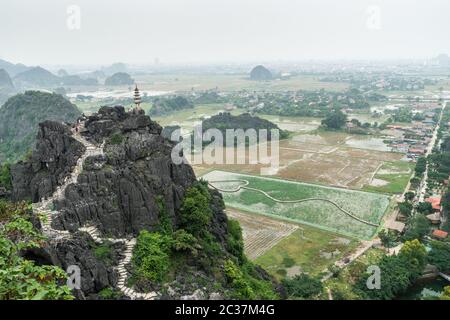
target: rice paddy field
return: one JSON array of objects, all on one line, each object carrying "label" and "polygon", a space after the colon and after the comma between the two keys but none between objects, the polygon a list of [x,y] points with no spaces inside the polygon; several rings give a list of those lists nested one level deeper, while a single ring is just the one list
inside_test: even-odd
[{"label": "rice paddy field", "polygon": [[[230,207],[254,213],[262,214],[316,227],[325,230],[360,239],[371,239],[376,233],[379,227],[359,221],[355,217],[375,225],[379,225],[390,203],[390,199],[387,195],[324,186],[265,177],[261,177],[214,170],[201,177],[208,181],[215,187],[229,192],[222,192],[225,204]],[[283,203],[277,202],[258,191],[241,188],[236,190],[243,185],[242,181],[248,182],[247,187],[261,190],[271,197],[283,201],[301,200],[313,198],[313,200],[295,203]],[[344,211],[351,213],[354,217],[349,216]]]}]

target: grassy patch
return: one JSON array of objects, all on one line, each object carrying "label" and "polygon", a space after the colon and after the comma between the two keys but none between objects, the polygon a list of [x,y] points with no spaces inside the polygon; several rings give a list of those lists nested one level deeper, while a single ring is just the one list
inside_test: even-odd
[{"label": "grassy patch", "polygon": [[378,172],[374,177],[375,179],[379,179],[384,181],[388,184],[381,186],[375,186],[367,185],[362,189],[366,191],[386,193],[397,194],[403,193],[403,192],[410,179],[414,165],[412,163],[401,161],[397,161],[393,162],[388,162],[383,165]]},{"label": "grassy patch", "polygon": [[[347,239],[328,232],[305,226],[302,227],[281,241],[263,255],[257,258],[255,262],[263,267],[278,279],[284,279],[288,274],[286,269],[295,266],[300,267],[300,270],[314,276],[318,275],[346,253],[351,251],[357,246],[358,242],[354,240]],[[337,252],[338,249],[340,253],[335,255],[331,258],[326,257],[325,253]]]}]

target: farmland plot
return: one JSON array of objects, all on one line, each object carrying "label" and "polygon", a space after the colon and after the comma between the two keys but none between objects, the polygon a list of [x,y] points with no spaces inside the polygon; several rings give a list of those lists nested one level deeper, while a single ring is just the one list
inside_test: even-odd
[{"label": "farmland plot", "polygon": [[240,212],[231,208],[226,210],[227,216],[236,220],[240,223],[243,232],[244,250],[247,256],[252,260],[262,255],[277,244],[280,241],[291,234],[298,229],[298,226],[294,224],[281,222],[281,221],[260,216],[256,218],[254,214]]},{"label": "farmland plot", "polygon": [[[375,235],[379,224],[390,202],[389,197],[385,195],[365,192],[328,187],[284,180],[246,175],[220,171],[211,171],[202,177],[211,182],[213,186],[229,192],[221,192],[227,206],[255,213],[264,214],[318,227],[322,229],[362,239],[369,239]],[[281,203],[273,200],[289,201],[309,199],[303,202]],[[239,188],[245,185],[242,181],[248,183],[247,188]]]}]

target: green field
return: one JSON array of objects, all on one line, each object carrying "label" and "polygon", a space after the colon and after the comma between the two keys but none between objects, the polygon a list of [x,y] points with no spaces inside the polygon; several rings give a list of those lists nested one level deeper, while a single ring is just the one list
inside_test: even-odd
[{"label": "green field", "polygon": [[375,175],[374,178],[384,182],[387,184],[378,186],[368,185],[363,188],[363,190],[373,192],[379,192],[386,193],[399,194],[403,193],[411,177],[412,171],[414,167],[413,163],[402,161],[397,161],[393,162],[385,162]]},{"label": "green field", "polygon": [[350,252],[358,245],[358,241],[341,237],[329,232],[307,226],[303,226],[281,241],[263,255],[257,258],[255,262],[260,265],[277,278],[281,279],[287,276],[293,276],[289,273],[294,271],[307,273],[314,276],[318,275],[331,265],[336,261],[342,258],[345,254]]},{"label": "green field", "polygon": [[[369,239],[375,235],[378,227],[366,224],[351,217],[340,210],[334,205],[321,199],[331,200],[346,211],[361,219],[375,224],[379,224],[390,202],[389,197],[381,194],[335,188],[271,178],[253,176],[220,171],[212,171],[201,177],[206,180],[213,181],[245,180],[249,182],[248,187],[255,188],[266,192],[271,196],[280,200],[296,200],[314,198],[318,200],[295,203],[278,203],[259,192],[253,190],[241,189],[236,192],[222,192],[224,200],[227,206],[255,213],[263,214],[317,227],[326,230],[361,239]],[[227,190],[235,190],[242,182],[214,182],[214,186]]]}]

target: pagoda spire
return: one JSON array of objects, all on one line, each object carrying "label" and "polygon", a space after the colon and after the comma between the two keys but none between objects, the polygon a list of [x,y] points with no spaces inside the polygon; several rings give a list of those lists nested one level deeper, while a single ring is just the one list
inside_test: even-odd
[{"label": "pagoda spire", "polygon": [[134,102],[136,106],[136,109],[140,109],[141,99],[140,93],[136,83],[134,94]]}]

